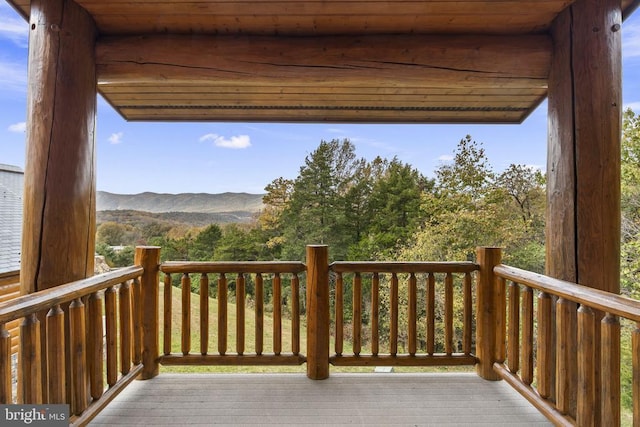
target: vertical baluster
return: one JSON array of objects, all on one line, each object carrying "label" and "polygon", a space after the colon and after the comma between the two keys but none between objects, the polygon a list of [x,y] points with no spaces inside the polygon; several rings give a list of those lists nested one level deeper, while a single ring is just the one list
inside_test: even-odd
[{"label": "vertical baluster", "polygon": [[238,273],[236,281],[236,351],[238,355],[242,355],[244,353],[245,345],[245,279],[243,273]]},{"label": "vertical baluster", "polygon": [[65,383],[65,345],[64,322],[65,318],[64,313],[60,306],[56,305],[49,310],[46,317],[46,326],[47,334],[46,338],[47,346],[48,395],[48,403],[57,404],[65,403],[66,398]]},{"label": "vertical baluster", "polygon": [[282,313],[281,309],[282,305],[281,290],[281,278],[279,273],[275,273],[273,281],[273,346],[275,355],[280,355],[282,344]]},{"label": "vertical baluster", "polygon": [[398,342],[398,316],[399,312],[398,295],[398,281],[397,274],[393,273],[391,278],[390,299],[390,353],[393,357],[397,354]]},{"label": "vertical baluster", "polygon": [[372,353],[374,356],[378,354],[379,350],[379,275],[376,271],[372,276],[371,305],[371,339]]},{"label": "vertical baluster", "polygon": [[181,350],[184,355],[189,355],[191,348],[191,301],[190,303],[191,295],[191,280],[188,273],[183,273],[181,280],[182,312],[181,314],[182,322]]},{"label": "vertical baluster", "polygon": [[447,273],[445,277],[445,347],[445,351],[447,355],[452,355],[453,333],[453,276],[451,273]]},{"label": "vertical baluster", "polygon": [[200,277],[199,287],[200,299],[199,297],[200,307],[200,352],[202,355],[206,355],[208,351],[209,337],[209,281],[207,273],[202,273]]},{"label": "vertical baluster", "polygon": [[25,317],[20,327],[20,366],[19,373],[21,381],[22,399],[19,399],[19,403],[42,404],[42,382],[41,359],[40,323],[35,313]]},{"label": "vertical baluster", "polygon": [[640,322],[638,322],[635,329],[632,333],[632,362],[633,366],[632,371],[632,389],[633,411],[633,425],[635,426],[640,425]]},{"label": "vertical baluster", "polygon": [[408,293],[409,291],[408,299],[409,309],[408,320],[408,351],[411,356],[415,356],[417,344],[417,280],[415,274],[411,272],[409,279]]},{"label": "vertical baluster", "polygon": [[264,305],[263,282],[263,276],[259,273],[256,274],[255,295],[256,304],[255,315],[255,328],[256,332],[255,339],[255,347],[257,355],[261,355],[263,351],[263,345],[264,313]]},{"label": "vertical baluster", "polygon": [[620,323],[617,316],[607,313],[601,323],[601,357],[602,365],[600,373],[601,385],[601,405],[602,411],[600,425],[609,425],[615,427],[620,425]]},{"label": "vertical baluster", "polygon": [[509,370],[513,373],[517,373],[520,368],[519,365],[520,359],[519,355],[520,345],[520,333],[520,288],[519,284],[515,282],[511,282],[509,286],[509,300],[508,298],[509,310],[508,337],[508,362]]},{"label": "vertical baluster", "polygon": [[463,301],[464,305],[463,314],[464,319],[463,322],[463,352],[466,356],[471,354],[473,330],[473,317],[472,304],[473,300],[472,293],[472,278],[471,273],[465,273],[463,284]]},{"label": "vertical baluster", "polygon": [[130,371],[131,361],[131,296],[131,290],[129,282],[125,282],[120,285],[119,292],[119,303],[120,325],[120,334],[121,372],[124,376]]},{"label": "vertical baluster", "polygon": [[576,421],[578,426],[595,426],[595,420],[596,369],[595,362],[596,358],[595,343],[595,316],[593,312],[589,307],[582,305],[578,310],[577,318],[578,324],[578,337],[577,348],[578,358],[577,362],[578,376],[578,383],[577,408]]},{"label": "vertical baluster", "polygon": [[427,283],[427,352],[429,355],[433,355],[435,351],[435,277],[433,273],[429,273]]},{"label": "vertical baluster", "polygon": [[85,339],[86,335],[85,326],[85,307],[81,299],[77,298],[69,305],[71,355],[70,353],[71,367],[72,391],[71,413],[77,415],[81,414],[88,407],[88,396],[86,384],[86,368],[85,364],[86,358],[86,344]]},{"label": "vertical baluster", "polygon": [[139,278],[134,278],[132,284],[132,313],[134,317],[133,324],[133,364],[137,366],[141,363],[142,357],[142,293],[141,284]]},{"label": "vertical baluster", "polygon": [[292,335],[292,352],[294,355],[298,355],[300,351],[300,307],[299,284],[299,279],[297,274],[294,272],[291,281],[291,313],[292,317],[291,321]]},{"label": "vertical baluster", "polygon": [[533,308],[533,289],[525,286],[522,298],[522,371],[521,376],[524,383],[530,385],[534,379],[533,351],[534,331],[534,324],[533,319],[534,315]]},{"label": "vertical baluster", "polygon": [[556,322],[556,337],[557,341],[556,348],[557,352],[556,371],[556,405],[559,411],[572,417],[576,416],[576,380],[577,376],[576,365],[576,355],[577,341],[576,332],[577,328],[576,323],[576,316],[577,304],[563,298],[559,298],[556,304],[557,321]]},{"label": "vertical baluster", "polygon": [[343,276],[341,272],[336,273],[335,316],[335,352],[339,357],[343,352],[343,342],[344,338],[343,334],[344,330],[344,293]]},{"label": "vertical baluster", "polygon": [[163,351],[165,355],[171,354],[172,328],[172,282],[171,275],[165,272],[164,281],[164,294],[163,311],[164,315],[163,330]]},{"label": "vertical baluster", "polygon": [[537,321],[538,327],[537,356],[537,388],[541,397],[545,398],[549,398],[553,395],[554,385],[553,381],[555,364],[553,354],[553,324],[552,319],[553,303],[549,294],[543,292],[539,294],[538,299]]},{"label": "vertical baluster", "polygon": [[218,279],[218,288],[217,292],[218,300],[218,351],[220,355],[225,355],[227,350],[227,280],[225,274],[221,273]]},{"label": "vertical baluster", "polygon": [[110,388],[116,383],[118,374],[117,369],[117,320],[116,299],[116,295],[114,287],[110,287],[105,290],[105,315],[106,335],[107,383]]},{"label": "vertical baluster", "polygon": [[13,403],[12,392],[11,357],[11,336],[4,323],[0,323],[0,404],[9,404]]},{"label": "vertical baluster", "polygon": [[[103,314],[102,299],[97,293],[92,293],[89,298],[88,310],[89,320],[88,324],[89,330],[89,342],[87,347],[88,355],[88,365],[91,388],[90,390],[92,399],[98,399],[102,396],[104,388],[104,371],[103,367],[104,351],[104,344],[103,323],[102,318]],[[50,380],[53,373],[50,364],[49,372]],[[50,400],[53,394],[50,391]],[[139,346],[142,343],[138,341]]]},{"label": "vertical baluster", "polygon": [[362,317],[362,290],[361,275],[358,271],[354,276],[352,293],[353,297],[353,318],[352,322],[353,326],[353,352],[357,357],[361,351],[361,339]]}]

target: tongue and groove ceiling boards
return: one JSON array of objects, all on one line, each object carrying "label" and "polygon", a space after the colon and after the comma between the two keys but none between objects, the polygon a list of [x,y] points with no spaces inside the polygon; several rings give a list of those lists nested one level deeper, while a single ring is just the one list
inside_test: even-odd
[{"label": "tongue and groove ceiling boards", "polygon": [[[566,0],[470,0],[465,1],[355,0],[227,0],[197,1],[177,0],[75,0],[94,17],[100,35],[96,44],[98,89],[105,99],[128,120],[175,120],[396,123],[463,122],[519,123],[545,98],[553,43],[547,31],[556,15],[573,2]],[[29,0],[9,1],[26,17],[29,13]]]}]

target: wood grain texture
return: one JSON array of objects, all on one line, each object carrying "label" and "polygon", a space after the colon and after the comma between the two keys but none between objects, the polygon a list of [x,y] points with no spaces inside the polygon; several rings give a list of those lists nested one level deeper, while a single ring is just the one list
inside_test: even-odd
[{"label": "wood grain texture", "polygon": [[11,336],[4,324],[0,324],[0,378],[3,378],[0,381],[0,404],[8,404],[13,403],[12,389],[11,360]]},{"label": "wood grain texture", "polygon": [[600,424],[604,425],[608,424],[614,427],[620,426],[621,420],[620,405],[621,401],[620,390],[620,335],[621,329],[619,319],[615,316],[608,314],[602,320],[600,324],[601,328],[601,346],[600,350],[601,354],[602,368],[600,372],[601,391],[599,396],[600,400],[601,411]]},{"label": "wood grain texture", "polygon": [[[200,322],[199,326],[200,336],[200,353],[204,355],[208,353],[209,329],[209,280],[207,274],[200,274],[199,290],[200,296],[199,303],[200,301],[199,308]],[[165,353],[169,353],[166,350]],[[239,341],[240,337],[238,337]]]},{"label": "wood grain texture", "polygon": [[307,372],[308,378],[317,380],[329,378],[329,288],[328,265],[328,246],[307,246],[306,252],[307,270]]},{"label": "wood grain texture", "polygon": [[42,398],[42,376],[40,323],[35,314],[32,314],[24,318],[20,328],[21,343],[20,350],[20,365],[18,371],[20,375],[19,384],[19,391],[18,402],[22,403],[39,404],[43,403]]},{"label": "wood grain texture", "polygon": [[577,345],[577,374],[578,378],[577,397],[577,408],[576,419],[577,425],[588,427],[598,425],[596,417],[596,365],[598,358],[596,360],[595,333],[595,315],[592,309],[582,305],[578,310],[577,319],[578,334]]},{"label": "wood grain texture", "polygon": [[76,299],[69,306],[70,335],[69,339],[70,343],[71,365],[70,364],[72,398],[70,404],[70,414],[79,415],[87,408],[89,401],[89,391],[87,386],[86,345],[86,332],[85,307],[81,299]]},{"label": "wood grain texture", "polygon": [[551,296],[547,293],[542,292],[538,295],[537,318],[538,325],[537,334],[537,389],[541,397],[545,399],[555,397],[555,355],[554,324],[552,315],[553,309],[553,302]]},{"label": "wood grain texture", "polygon": [[23,295],[93,275],[95,236],[95,131],[96,99],[95,48],[96,30],[93,21],[86,11],[70,0],[36,0],[31,5],[27,116],[33,119],[27,120],[27,151],[25,169],[23,239],[21,257],[21,287]]},{"label": "wood grain texture", "polygon": [[159,371],[159,366],[157,360],[159,353],[159,327],[158,323],[159,315],[159,278],[160,248],[151,246],[140,246],[136,248],[134,259],[135,264],[143,267],[143,272],[140,277],[141,291],[145,309],[143,313],[142,322],[143,335],[142,340],[143,345],[142,352],[142,363],[144,366],[141,376],[142,379],[149,379],[157,375]]},{"label": "wood grain texture", "polygon": [[500,349],[504,344],[506,332],[506,325],[504,321],[506,306],[506,301],[499,300],[506,295],[497,288],[503,286],[494,274],[494,267],[501,263],[501,248],[477,248],[477,259],[481,269],[477,275],[476,299],[477,303],[476,314],[477,318],[476,331],[476,353],[479,361],[475,368],[478,375],[487,380],[495,380],[499,379],[493,368],[495,361],[504,361],[504,354],[500,354]]},{"label": "wood grain texture", "polygon": [[[327,380],[320,382],[310,381],[301,374],[245,374],[162,374],[153,381],[135,381],[91,423],[96,426],[115,425],[125,419],[132,424],[150,422],[157,426],[211,424],[212,420],[222,425],[303,426],[356,426],[429,425],[450,427],[465,425],[551,426],[550,422],[503,381],[489,382],[467,373],[423,374],[343,374],[335,373]],[[200,402],[194,409],[192,396],[199,396]],[[154,407],[152,413],[145,408]]]}]

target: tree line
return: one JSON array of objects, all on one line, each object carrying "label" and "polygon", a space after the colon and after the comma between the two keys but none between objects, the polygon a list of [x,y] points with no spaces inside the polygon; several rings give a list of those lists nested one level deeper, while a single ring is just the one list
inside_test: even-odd
[{"label": "tree line", "polygon": [[[434,178],[427,178],[411,165],[396,159],[376,158],[370,161],[357,157],[355,147],[348,139],[321,141],[316,149],[306,157],[296,179],[276,178],[265,187],[264,208],[252,224],[210,225],[206,227],[176,230],[165,224],[150,222],[139,227],[111,222],[102,223],[97,230],[98,251],[113,265],[130,265],[134,244],[162,245],[163,260],[303,260],[305,244],[328,244],[332,260],[384,260],[391,259],[458,260],[472,259],[476,245],[495,245],[505,247],[507,257],[523,268],[542,272],[544,255],[544,177],[540,171],[523,165],[513,165],[499,173],[494,172],[481,145],[468,136],[459,141],[452,161],[436,169]],[[125,244],[116,252],[109,247]]]}]

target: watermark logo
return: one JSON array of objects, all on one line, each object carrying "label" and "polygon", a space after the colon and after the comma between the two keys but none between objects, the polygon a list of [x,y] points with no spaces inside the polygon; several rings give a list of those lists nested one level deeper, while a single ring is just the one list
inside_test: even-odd
[{"label": "watermark logo", "polygon": [[65,427],[69,425],[69,405],[63,404],[41,405],[22,404],[20,405],[0,405],[0,425],[9,427],[18,426],[55,427]]}]

